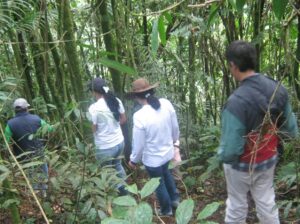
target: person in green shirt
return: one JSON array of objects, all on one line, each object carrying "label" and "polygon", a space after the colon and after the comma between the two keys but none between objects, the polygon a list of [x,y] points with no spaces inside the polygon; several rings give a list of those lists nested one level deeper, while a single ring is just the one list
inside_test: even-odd
[{"label": "person in green shirt", "polygon": [[[43,140],[39,138],[35,135],[40,128],[46,128],[49,132],[53,131],[53,127],[46,122],[37,115],[31,114],[29,113],[28,108],[30,105],[25,98],[19,98],[14,101],[13,106],[15,112],[15,116],[8,121],[5,130],[5,137],[8,143],[12,144],[13,154],[17,157],[19,162],[27,162],[31,161],[36,158],[44,159],[44,144]],[[29,176],[32,182],[34,190],[41,190],[44,196],[48,187],[46,181],[48,178],[48,167],[47,163],[43,163],[42,165],[34,167],[29,173]],[[21,155],[26,152],[30,152],[23,155]]]}]

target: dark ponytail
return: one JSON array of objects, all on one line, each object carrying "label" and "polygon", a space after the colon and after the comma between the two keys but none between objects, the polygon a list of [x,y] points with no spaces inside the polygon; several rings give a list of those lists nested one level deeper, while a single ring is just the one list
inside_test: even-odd
[{"label": "dark ponytail", "polygon": [[103,93],[104,99],[110,110],[113,114],[114,117],[118,122],[120,118],[120,114],[119,110],[120,106],[119,102],[116,97],[115,97],[111,91],[106,92],[108,93]]},{"label": "dark ponytail", "polygon": [[144,99],[146,99],[148,104],[154,109],[157,110],[159,109],[161,105],[159,99],[156,97],[154,95],[155,92],[154,89],[150,89],[150,90],[143,92],[134,94],[138,97]]},{"label": "dark ponytail", "polygon": [[88,84],[88,87],[90,91],[93,91],[101,94],[102,95],[103,95],[105,101],[110,110],[113,114],[114,117],[118,122],[120,118],[120,114],[119,110],[120,106],[119,102],[112,92],[108,90],[108,88],[105,81],[103,79],[99,78],[95,78],[92,82]]}]

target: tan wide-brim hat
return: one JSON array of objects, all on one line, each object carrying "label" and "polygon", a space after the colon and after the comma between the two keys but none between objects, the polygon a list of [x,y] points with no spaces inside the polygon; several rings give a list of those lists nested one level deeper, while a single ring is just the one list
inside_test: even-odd
[{"label": "tan wide-brim hat", "polygon": [[132,88],[129,94],[140,93],[150,90],[157,87],[159,84],[158,82],[154,84],[150,85],[148,81],[144,78],[140,78],[136,80],[132,83]]}]

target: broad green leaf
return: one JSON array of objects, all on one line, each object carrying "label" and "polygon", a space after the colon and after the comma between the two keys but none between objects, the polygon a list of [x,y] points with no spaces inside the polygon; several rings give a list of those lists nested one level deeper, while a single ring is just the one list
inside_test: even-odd
[{"label": "broad green leaf", "polygon": [[51,104],[47,104],[48,107],[55,109],[57,109],[57,107],[55,105]]},{"label": "broad green leaf", "polygon": [[164,17],[162,16],[160,16],[158,20],[158,28],[160,40],[162,45],[165,46],[166,44],[166,32],[165,28]]},{"label": "broad green leaf", "polygon": [[53,210],[50,202],[44,202],[43,204],[43,208],[47,215],[52,216],[53,214]]},{"label": "broad green leaf", "polygon": [[202,220],[208,218],[210,216],[219,208],[220,204],[219,202],[215,202],[211,203],[207,205],[206,206],[198,215],[197,220]]},{"label": "broad green leaf", "polygon": [[159,46],[158,33],[158,19],[155,19],[153,22],[152,26],[151,41],[151,50],[153,55],[156,56],[157,51]]},{"label": "broad green leaf", "polygon": [[89,200],[85,202],[83,207],[81,211],[82,214],[87,214],[91,208],[92,207],[92,203],[93,203],[92,199],[89,199]]},{"label": "broad green leaf", "polygon": [[80,118],[80,110],[76,108],[75,107],[74,112],[75,116],[78,118]]},{"label": "broad green leaf", "polygon": [[189,223],[190,219],[192,218],[194,206],[194,201],[191,199],[187,199],[181,202],[176,210],[176,223],[181,224],[185,224]]},{"label": "broad green leaf", "polygon": [[131,224],[129,221],[117,219],[109,217],[110,218],[107,218],[100,222],[103,224]]},{"label": "broad green leaf", "polygon": [[198,224],[219,224],[219,223],[212,221],[202,221]]},{"label": "broad green leaf", "polygon": [[170,13],[166,12],[164,13],[163,14],[163,15],[168,22],[169,23],[173,22],[172,21],[172,15]]},{"label": "broad green leaf", "polygon": [[214,20],[216,17],[218,11],[220,7],[220,5],[218,4],[212,4],[210,8],[210,11],[209,16],[207,22],[207,27],[209,28],[211,24]]},{"label": "broad green leaf", "polygon": [[125,219],[128,215],[128,214],[131,210],[131,209],[135,207],[132,207],[122,206],[114,205],[113,210],[112,216],[115,218],[121,219]]},{"label": "broad green leaf", "polygon": [[10,172],[10,171],[6,166],[2,165],[0,165],[0,171],[3,172]]},{"label": "broad green leaf", "polygon": [[153,178],[145,184],[140,193],[141,195],[141,199],[142,199],[148,196],[154,192],[159,185],[160,183],[160,178]]},{"label": "broad green leaf", "polygon": [[10,199],[6,200],[1,206],[0,204],[0,209],[1,207],[5,209],[6,209],[10,207],[10,206],[14,204],[19,205],[20,201],[16,199]]},{"label": "broad green leaf", "polygon": [[35,162],[30,162],[23,165],[22,166],[23,169],[30,167],[37,166],[45,163],[41,161],[33,161]]},{"label": "broad green leaf", "polygon": [[138,189],[136,184],[134,184],[126,186],[126,190],[130,192],[130,193],[137,194],[138,194]]},{"label": "broad green leaf", "polygon": [[1,186],[3,181],[9,176],[10,172],[4,172],[6,173],[2,173],[0,176],[0,186]]},{"label": "broad green leaf", "polygon": [[137,204],[134,198],[130,196],[120,196],[122,197],[118,197],[113,200],[113,203],[121,206],[136,206]]},{"label": "broad green leaf", "polygon": [[246,2],[246,0],[236,0],[236,8],[239,13],[241,13],[243,10],[243,8]]},{"label": "broad green leaf", "polygon": [[274,0],[272,1],[273,5],[273,9],[274,13],[278,20],[280,20],[283,16],[288,3],[288,0]]},{"label": "broad green leaf", "polygon": [[284,213],[283,217],[286,218],[287,218],[292,206],[293,202],[291,200],[284,209]]},{"label": "broad green leaf", "polygon": [[133,68],[126,65],[120,63],[116,61],[108,59],[109,58],[100,58],[99,61],[101,64],[107,67],[109,67],[124,73],[126,73],[130,75],[135,75],[138,73]]},{"label": "broad green leaf", "polygon": [[152,209],[150,205],[146,203],[142,203],[138,205],[134,211],[134,218],[133,223],[138,224],[152,224],[152,217],[153,219]]}]

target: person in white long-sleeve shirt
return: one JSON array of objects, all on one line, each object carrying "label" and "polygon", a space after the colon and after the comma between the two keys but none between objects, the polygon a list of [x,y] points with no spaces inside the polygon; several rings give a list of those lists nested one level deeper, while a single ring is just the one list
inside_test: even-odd
[{"label": "person in white long-sleeve shirt", "polygon": [[172,207],[177,207],[179,203],[179,197],[173,177],[168,168],[168,163],[174,158],[174,144],[179,138],[179,128],[176,113],[172,105],[169,100],[163,98],[159,99],[154,96],[154,89],[159,84],[150,85],[146,79],[140,78],[133,82],[132,94],[137,102],[142,105],[142,108],[135,113],[133,117],[133,133],[132,152],[130,159],[129,166],[134,169],[136,168],[136,164],[142,161],[150,177],[160,177],[160,184],[156,190],[156,194],[160,204],[160,215],[172,215]]}]

